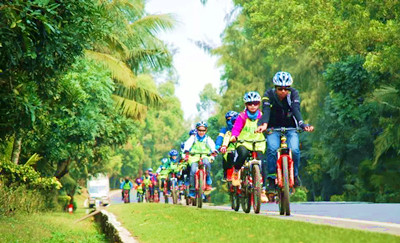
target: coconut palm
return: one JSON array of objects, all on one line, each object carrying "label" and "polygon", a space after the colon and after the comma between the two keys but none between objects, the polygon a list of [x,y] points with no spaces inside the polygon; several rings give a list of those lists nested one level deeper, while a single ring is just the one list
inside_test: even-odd
[{"label": "coconut palm", "polygon": [[155,15],[147,15],[144,9],[145,0],[117,0],[111,1],[99,0],[106,7],[110,18],[115,20],[113,26],[108,26],[111,30],[94,49],[86,51],[86,56],[101,63],[111,71],[116,87],[113,97],[118,108],[124,114],[135,119],[142,119],[146,113],[148,105],[154,106],[160,104],[162,100],[156,89],[150,89],[145,87],[145,83],[149,80],[149,76],[140,73],[147,73],[151,70],[160,70],[171,65],[171,55],[164,43],[155,36],[161,30],[172,29],[174,22],[173,17],[167,14]]}]

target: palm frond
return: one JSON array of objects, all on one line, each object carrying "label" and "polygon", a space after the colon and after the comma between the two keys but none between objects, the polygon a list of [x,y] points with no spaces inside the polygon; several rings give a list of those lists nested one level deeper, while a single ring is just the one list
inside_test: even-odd
[{"label": "palm frond", "polygon": [[114,95],[112,97],[115,102],[115,105],[118,110],[119,111],[124,115],[133,119],[142,120],[144,119],[147,113],[147,107],[132,100],[128,100],[120,96]]},{"label": "palm frond", "polygon": [[32,166],[36,164],[42,157],[36,153],[34,153],[28,160],[25,164],[24,166]]},{"label": "palm frond", "polygon": [[140,33],[147,32],[147,33],[152,35],[159,32],[161,30],[166,30],[171,29],[175,26],[175,21],[172,15],[170,14],[160,14],[156,15],[149,15],[139,19],[131,23],[130,26],[134,33]]},{"label": "palm frond", "polygon": [[133,73],[131,69],[122,61],[108,54],[94,51],[86,50],[85,53],[86,57],[99,62],[100,63],[110,70],[114,79],[119,83],[124,86],[134,88],[136,87],[136,78]]}]

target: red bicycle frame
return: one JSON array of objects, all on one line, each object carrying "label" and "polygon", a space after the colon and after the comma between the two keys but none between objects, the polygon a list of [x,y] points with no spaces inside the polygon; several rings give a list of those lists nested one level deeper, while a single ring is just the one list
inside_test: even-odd
[{"label": "red bicycle frame", "polygon": [[281,135],[281,145],[279,149],[278,149],[277,170],[277,185],[281,188],[283,188],[282,161],[282,157],[287,157],[288,162],[289,180],[289,184],[290,188],[293,188],[294,184],[294,163],[292,157],[292,153],[286,142],[286,137],[283,135]]}]

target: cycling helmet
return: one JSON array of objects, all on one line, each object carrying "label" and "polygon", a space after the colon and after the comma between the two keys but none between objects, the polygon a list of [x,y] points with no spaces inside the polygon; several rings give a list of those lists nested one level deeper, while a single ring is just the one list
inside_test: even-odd
[{"label": "cycling helmet", "polygon": [[174,156],[178,156],[178,151],[174,149],[173,149],[169,152],[169,156],[171,157]]},{"label": "cycling helmet", "polygon": [[152,168],[148,168],[147,171],[152,172],[154,170]]},{"label": "cycling helmet", "polygon": [[183,143],[182,141],[180,146],[181,150],[183,150],[185,145],[184,141]]},{"label": "cycling helmet", "polygon": [[234,124],[239,115],[239,113],[236,113],[235,115],[231,117],[231,123]]},{"label": "cycling helmet", "polygon": [[259,93],[255,91],[251,91],[251,92],[246,93],[243,98],[243,99],[245,102],[245,103],[257,101],[261,101],[261,97]]},{"label": "cycling helmet", "polygon": [[169,160],[166,158],[162,158],[161,161],[162,164],[164,164]]},{"label": "cycling helmet", "polygon": [[273,78],[273,81],[274,85],[279,86],[291,86],[293,84],[293,80],[290,74],[291,73],[285,72],[279,71],[281,72],[277,72]]},{"label": "cycling helmet", "polygon": [[208,128],[208,126],[207,122],[203,121],[201,121],[196,124],[196,128],[203,126],[203,127]]},{"label": "cycling helmet", "polygon": [[198,132],[197,131],[196,129],[191,129],[189,132],[189,136],[194,135]]},{"label": "cycling helmet", "polygon": [[225,118],[228,119],[230,116],[231,120],[233,117],[238,115],[238,113],[234,111],[229,111],[225,114]]}]

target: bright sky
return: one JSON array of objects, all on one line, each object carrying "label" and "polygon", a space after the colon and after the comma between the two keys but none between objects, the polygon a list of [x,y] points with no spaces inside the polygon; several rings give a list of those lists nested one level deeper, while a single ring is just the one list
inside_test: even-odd
[{"label": "bright sky", "polygon": [[199,0],[147,0],[146,7],[147,12],[151,14],[170,13],[174,14],[179,23],[173,30],[161,34],[160,38],[178,49],[177,53],[174,56],[174,64],[179,76],[179,85],[176,89],[176,95],[180,99],[185,116],[185,118],[193,118],[197,113],[196,103],[199,103],[199,94],[207,83],[212,83],[213,86],[219,90],[220,80],[220,70],[216,65],[217,57],[212,57],[194,44],[193,41],[205,41],[214,45],[219,46],[221,42],[220,36],[226,25],[224,18],[232,9],[233,5],[231,0],[208,0],[208,2],[204,7]]}]

